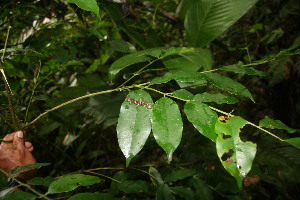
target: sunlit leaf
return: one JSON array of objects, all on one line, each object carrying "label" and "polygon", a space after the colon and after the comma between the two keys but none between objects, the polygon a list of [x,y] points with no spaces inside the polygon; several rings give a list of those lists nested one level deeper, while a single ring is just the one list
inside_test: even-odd
[{"label": "sunlit leaf", "polygon": [[204,102],[216,102],[218,104],[234,104],[238,102],[238,101],[239,100],[234,97],[225,95],[220,93],[214,94],[206,93],[206,92],[204,93],[195,95],[194,99],[195,101]]},{"label": "sunlit leaf", "polygon": [[198,101],[193,100],[185,104],[184,109],[186,115],[188,119],[201,134],[213,141],[216,141],[217,136],[215,132],[215,128],[214,127],[218,117],[216,113],[210,109],[208,105],[205,104]]},{"label": "sunlit leaf", "polygon": [[232,0],[228,1],[220,0],[192,0],[190,1],[185,1],[184,4],[189,4],[183,6],[186,10],[185,24],[184,23],[188,38],[191,46],[197,47],[201,47],[209,43],[216,38],[226,30],[234,23],[246,13],[258,0]]},{"label": "sunlit leaf", "polygon": [[79,174],[71,174],[73,175],[68,175],[55,180],[50,185],[48,189],[48,193],[51,194],[57,193],[68,192],[73,190],[80,186],[87,186],[95,184],[101,182],[102,178],[101,180],[99,177],[87,175]]},{"label": "sunlit leaf", "polygon": [[74,3],[80,8],[84,10],[93,12],[94,13],[99,17],[99,8],[97,4],[96,0],[66,0],[70,3]]},{"label": "sunlit leaf", "polygon": [[242,118],[238,116],[232,117],[230,118],[221,116],[218,120],[215,127],[218,135],[216,143],[217,153],[220,160],[225,169],[236,179],[240,189],[242,186],[242,180],[247,174],[250,170],[256,153],[256,144],[249,142],[244,142],[241,140],[239,135],[241,130],[248,122]]},{"label": "sunlit leaf", "polygon": [[183,127],[183,124],[178,106],[174,101],[166,97],[164,97],[155,102],[153,109],[152,127],[153,134],[157,143],[166,151],[169,163],[172,159],[172,155],[175,150],[178,146],[181,140]]},{"label": "sunlit leaf", "polygon": [[267,115],[264,119],[260,120],[259,125],[262,127],[273,129],[280,129],[285,130],[290,133],[293,133],[297,131],[298,130],[289,127],[284,124],[279,120],[274,120],[270,118]]},{"label": "sunlit leaf", "polygon": [[240,83],[235,81],[232,79],[221,75],[216,73],[206,73],[204,74],[207,80],[217,87],[230,93],[236,95],[238,95],[250,98],[254,103],[254,100],[251,94],[247,88]]},{"label": "sunlit leaf", "polygon": [[295,137],[297,138],[292,138],[284,140],[286,142],[290,144],[299,149],[300,149],[300,137]]},{"label": "sunlit leaf", "polygon": [[152,110],[142,105],[136,105],[142,103],[146,103],[151,106],[152,100],[150,96],[147,92],[141,90],[137,90],[135,91],[131,91],[128,95],[131,101],[129,101],[126,98],[121,107],[117,128],[117,134],[119,146],[121,149],[126,159],[126,165],[128,166],[131,160],[143,147],[150,133],[151,129],[151,118]]}]

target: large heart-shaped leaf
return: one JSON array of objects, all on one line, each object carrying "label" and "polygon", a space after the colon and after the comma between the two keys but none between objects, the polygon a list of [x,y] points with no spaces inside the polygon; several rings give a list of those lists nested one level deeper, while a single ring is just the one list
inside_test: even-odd
[{"label": "large heart-shaped leaf", "polygon": [[178,146],[181,140],[183,127],[183,124],[180,112],[176,102],[167,97],[163,97],[156,102],[153,108],[153,113],[152,124],[153,134],[158,144],[166,151],[168,158],[169,163],[172,159],[172,155],[175,150]]},{"label": "large heart-shaped leaf", "polygon": [[242,181],[243,179],[251,169],[253,160],[255,156],[256,152],[256,144],[249,142],[244,142],[240,139],[239,135],[241,130],[248,122],[241,117],[237,116],[230,118],[222,116],[218,118],[215,128],[218,135],[216,143],[217,153],[220,160],[225,169],[236,179],[240,189],[242,186]]},{"label": "large heart-shaped leaf", "polygon": [[186,9],[185,27],[190,44],[190,46],[201,47],[209,43],[216,38],[226,30],[234,23],[246,13],[258,0],[195,0],[187,0],[182,4],[188,4],[181,6]]},{"label": "large heart-shaped leaf", "polygon": [[151,104],[152,100],[149,94],[142,90],[137,90],[135,91],[131,91],[123,103],[121,107],[117,128],[117,132],[118,142],[121,149],[126,159],[126,165],[128,166],[132,158],[141,150],[145,143],[150,133],[151,129],[151,120],[152,109],[148,108]]}]

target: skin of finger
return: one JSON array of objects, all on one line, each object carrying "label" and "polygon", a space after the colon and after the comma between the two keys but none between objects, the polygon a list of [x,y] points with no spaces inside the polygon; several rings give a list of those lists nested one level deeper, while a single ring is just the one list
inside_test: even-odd
[{"label": "skin of finger", "polygon": [[7,134],[3,139],[4,140],[13,140],[15,133],[9,133],[11,134]]},{"label": "skin of finger", "polygon": [[34,149],[34,148],[32,144],[33,143],[27,142],[25,142],[25,146],[31,153]]},{"label": "skin of finger", "polygon": [[15,148],[22,150],[25,149],[25,145],[24,132],[23,134],[23,138],[19,138],[18,136],[18,132],[15,132],[13,140],[13,144]]}]

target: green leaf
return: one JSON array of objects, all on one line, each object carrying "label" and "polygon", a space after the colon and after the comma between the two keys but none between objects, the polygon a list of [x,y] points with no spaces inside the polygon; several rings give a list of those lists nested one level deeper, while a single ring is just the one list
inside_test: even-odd
[{"label": "green leaf", "polygon": [[194,95],[188,91],[184,89],[179,89],[181,90],[177,90],[172,93],[173,96],[183,99],[188,100],[192,100],[194,97]]},{"label": "green leaf", "polygon": [[80,8],[84,10],[93,12],[94,13],[99,17],[99,8],[96,1],[94,0],[66,0],[70,3],[74,3]]},{"label": "green leaf", "polygon": [[36,195],[32,194],[33,193],[21,192],[14,192],[14,193],[7,195],[3,198],[0,199],[5,200],[34,200],[36,199]]},{"label": "green leaf", "polygon": [[73,190],[80,186],[87,186],[92,185],[98,183],[102,181],[99,177],[87,175],[79,174],[73,174],[71,175],[65,176],[58,179],[57,179],[51,183],[48,189],[48,194],[60,193],[64,192],[68,192]]},{"label": "green leaf", "polygon": [[137,102],[144,102],[148,104],[152,104],[152,99],[148,93],[142,90],[135,90],[137,91],[132,91],[128,94],[128,98],[130,98],[129,102],[127,98],[122,104],[118,121],[117,130],[118,143],[126,159],[126,165],[128,166],[131,160],[143,147],[150,133],[151,129],[151,120],[152,109],[147,108],[141,105],[137,105],[132,101],[136,101],[137,104],[140,104]]},{"label": "green leaf", "polygon": [[136,181],[122,181],[118,186],[119,190],[120,190],[126,193],[132,193],[136,194],[141,193],[149,193],[150,191],[151,186],[150,185],[148,182],[140,180]]},{"label": "green leaf", "polygon": [[184,3],[189,5],[184,5],[183,7],[188,7],[184,23],[187,34],[189,40],[190,46],[198,47],[202,47],[209,43],[215,39],[246,13],[258,0],[232,0],[228,1],[220,0],[192,0],[190,1],[185,1]]},{"label": "green leaf", "polygon": [[167,185],[163,184],[164,185],[160,185],[157,189],[156,194],[156,200],[176,200],[170,189]]},{"label": "green leaf", "polygon": [[175,70],[174,69],[178,70],[189,71],[197,71],[202,68],[202,72],[204,70],[210,70],[212,66],[212,56],[209,50],[205,49],[200,49],[188,48],[190,49],[194,49],[194,51],[186,52],[176,52],[176,57],[175,55],[164,59],[163,63],[167,69],[171,70]]},{"label": "green leaf", "polygon": [[192,178],[192,183],[194,187],[196,190],[196,198],[194,199],[199,199],[212,200],[214,199],[212,194],[212,190],[210,188],[203,180],[194,178],[193,180]]},{"label": "green leaf", "polygon": [[179,71],[175,70],[165,74],[164,76],[153,79],[150,83],[151,85],[165,83],[171,80],[175,80],[178,82],[202,82],[204,85],[206,82],[206,77],[203,73],[199,73],[192,71]]},{"label": "green leaf", "polygon": [[50,185],[54,180],[54,179],[48,176],[49,177],[42,178],[40,177],[36,177],[29,181],[29,184],[32,185],[42,185],[47,187],[51,186]]},{"label": "green leaf", "polygon": [[216,73],[206,73],[204,74],[207,80],[217,87],[230,93],[235,95],[239,95],[244,96],[250,98],[254,103],[254,100],[251,94],[247,88],[240,83],[233,80],[229,78]]},{"label": "green leaf", "polygon": [[171,187],[171,190],[175,192],[176,194],[182,198],[184,198],[186,200],[195,200],[195,193],[191,188],[187,188],[182,186],[173,186],[175,187]]},{"label": "green leaf", "polygon": [[98,193],[82,193],[76,194],[72,196],[69,198],[67,199],[70,200],[117,200],[120,198],[115,198],[109,194],[105,193],[100,193],[96,192]]},{"label": "green leaf", "polygon": [[181,140],[183,127],[183,124],[180,112],[178,106],[176,102],[166,97],[164,97],[155,102],[153,110],[152,126],[153,134],[157,143],[166,151],[169,163],[172,159],[172,155],[175,150],[178,146]]},{"label": "green leaf", "polygon": [[138,63],[149,61],[153,59],[154,58],[150,55],[160,55],[162,51],[163,48],[161,47],[157,48],[148,49],[144,50],[133,53],[130,54],[122,57],[115,61],[111,66],[109,70],[109,77],[111,81],[121,70],[122,70],[131,65]]},{"label": "green leaf", "polygon": [[215,126],[218,137],[216,143],[217,153],[220,160],[225,169],[236,179],[240,189],[242,186],[242,181],[243,179],[251,169],[253,160],[255,156],[256,152],[256,144],[249,142],[244,142],[240,139],[239,135],[241,130],[248,122],[241,117],[237,116],[231,118],[227,118],[220,116]]},{"label": "green leaf", "polygon": [[12,175],[16,175],[20,173],[34,169],[38,169],[44,166],[47,166],[51,164],[52,163],[34,163],[36,164],[31,164],[23,166],[20,166],[12,170],[11,173]]},{"label": "green leaf", "polygon": [[184,168],[185,169],[180,169],[172,170],[170,174],[167,175],[164,179],[164,181],[169,182],[181,180],[193,175],[197,172],[196,171],[192,169]]},{"label": "green leaf", "polygon": [[132,49],[130,48],[133,48],[129,43],[123,40],[113,40],[108,42],[112,48],[116,51],[118,51],[124,53],[130,53]]},{"label": "green leaf", "polygon": [[273,129],[281,129],[285,130],[290,133],[293,133],[297,131],[298,130],[289,127],[284,124],[279,120],[274,120],[270,118],[267,115],[264,119],[260,120],[259,125],[262,127]]},{"label": "green leaf", "polygon": [[200,133],[211,140],[215,142],[217,137],[217,136],[215,132],[214,126],[218,118],[217,114],[209,108],[209,106],[198,101],[193,100],[185,104],[184,109],[186,115],[188,119]]},{"label": "green leaf", "polygon": [[162,179],[161,175],[156,168],[152,167],[150,167],[149,170],[150,178],[152,182],[155,186],[157,186],[164,183]]},{"label": "green leaf", "polygon": [[230,72],[232,72],[240,74],[256,75],[259,76],[266,76],[267,74],[267,73],[260,71],[257,70],[252,67],[243,67],[243,63],[239,63],[237,64],[226,66],[220,67],[219,70]]},{"label": "green leaf", "polygon": [[225,104],[223,103],[230,104],[234,104],[238,102],[238,98],[237,100],[236,98],[231,96],[227,96],[223,94],[220,93],[216,94],[205,93],[207,92],[204,93],[195,95],[194,99],[195,101],[206,102],[216,102],[218,104]]},{"label": "green leaf", "polygon": [[286,142],[290,144],[299,149],[300,149],[300,137],[295,137],[297,138],[292,138],[284,140]]}]

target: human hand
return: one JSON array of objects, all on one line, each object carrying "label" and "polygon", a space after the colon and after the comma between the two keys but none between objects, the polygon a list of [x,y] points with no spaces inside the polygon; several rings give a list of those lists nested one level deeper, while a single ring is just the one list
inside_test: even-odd
[{"label": "human hand", "polygon": [[[24,135],[23,131],[18,131],[7,135],[2,139],[6,141],[12,140],[12,143],[1,142],[0,147],[0,168],[6,172],[8,173],[13,169],[19,166],[23,166],[36,163],[36,161],[31,152],[33,151],[33,145],[29,142],[25,142]],[[36,170],[30,170],[17,175],[17,177],[19,177],[26,180],[29,180],[33,178]]]}]

